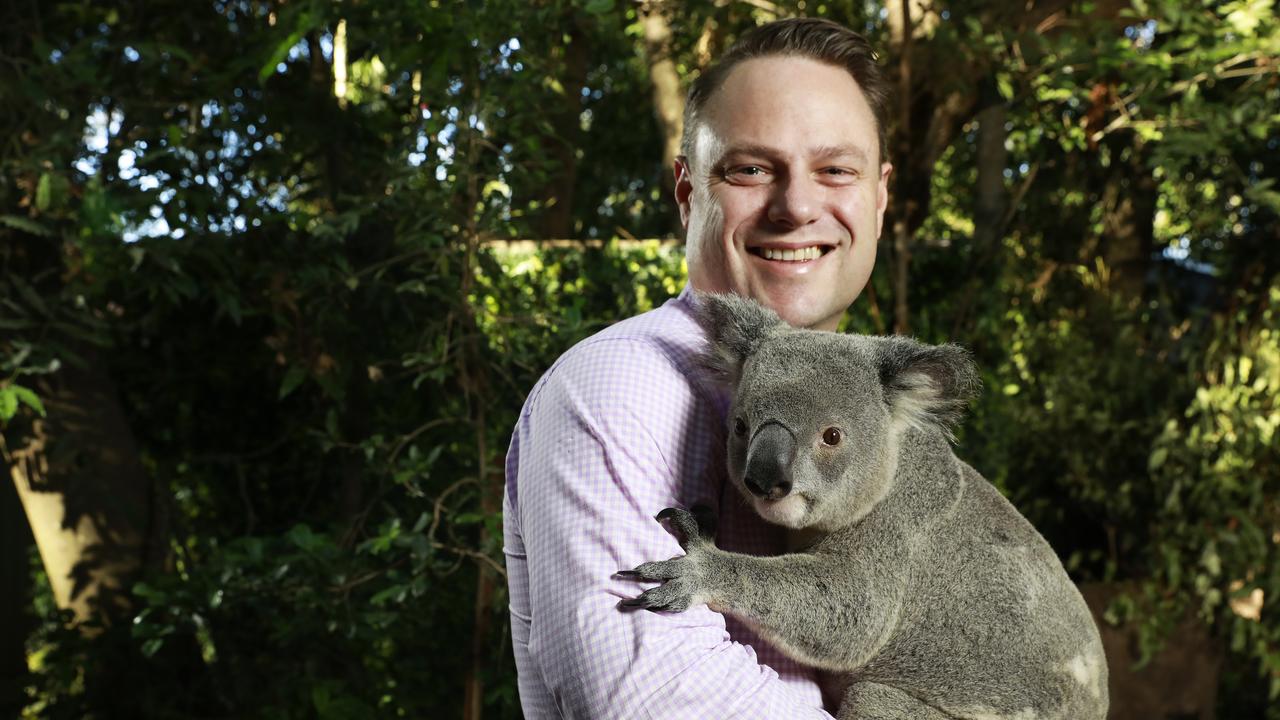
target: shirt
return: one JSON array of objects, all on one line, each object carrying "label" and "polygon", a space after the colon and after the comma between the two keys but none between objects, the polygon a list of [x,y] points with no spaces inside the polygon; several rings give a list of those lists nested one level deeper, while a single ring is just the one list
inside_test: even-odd
[{"label": "shirt", "polygon": [[504,550],[507,564],[512,634],[521,702],[527,718],[827,718],[815,673],[786,658],[739,623],[700,604],[678,614],[619,609],[618,602],[654,585],[612,577],[615,571],[684,554],[677,541],[654,517],[662,508],[709,504],[718,516],[718,547],[755,554],[775,554],[784,548],[783,531],[760,520],[724,475],[727,390],[715,386],[697,359],[708,343],[693,315],[694,298],[687,286],[680,296],[653,311],[622,321],[574,346],[551,367],[531,391],[518,420],[507,457],[504,502]]}]

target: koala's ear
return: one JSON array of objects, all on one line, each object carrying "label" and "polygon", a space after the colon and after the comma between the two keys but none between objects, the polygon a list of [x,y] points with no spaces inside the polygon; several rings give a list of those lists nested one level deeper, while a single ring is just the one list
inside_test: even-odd
[{"label": "koala's ear", "polygon": [[704,364],[732,383],[736,383],[746,359],[754,353],[765,339],[777,331],[789,327],[774,312],[752,300],[731,294],[697,293],[696,308],[697,319],[707,334],[710,341],[710,352],[704,359]]},{"label": "koala's ear", "polygon": [[881,337],[880,374],[886,398],[896,423],[923,429],[929,426],[937,427],[949,440],[954,441],[953,429],[960,419],[968,402],[980,389],[981,382],[969,352],[961,346],[950,344],[933,346],[902,337]]}]

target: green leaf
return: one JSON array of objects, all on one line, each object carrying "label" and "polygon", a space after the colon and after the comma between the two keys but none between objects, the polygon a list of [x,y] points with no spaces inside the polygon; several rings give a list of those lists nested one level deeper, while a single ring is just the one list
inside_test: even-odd
[{"label": "green leaf", "polygon": [[180,59],[189,64],[195,64],[195,60],[193,56],[182,47],[174,44],[146,42],[141,42],[133,45],[136,50],[143,55],[152,55],[159,56],[166,53],[172,56]]},{"label": "green leaf", "polygon": [[1274,211],[1280,212],[1280,193],[1272,189],[1275,183],[1273,179],[1268,178],[1258,182],[1246,188],[1245,193],[1251,200],[1259,204],[1267,206]]},{"label": "green leaf", "polygon": [[8,278],[24,301],[34,310],[39,314],[48,317],[52,316],[44,301],[40,296],[39,293],[20,277],[11,273]]},{"label": "green leaf", "polygon": [[52,200],[52,176],[48,173],[43,173],[38,181],[35,199],[35,204],[38,210],[42,212],[47,211],[51,204]]},{"label": "green leaf", "polygon": [[312,689],[312,701],[315,708],[320,715],[324,716],[328,714],[331,704],[331,694],[329,688],[323,685],[319,685]]},{"label": "green leaf", "polygon": [[412,533],[421,533],[427,526],[431,518],[428,512],[424,511],[420,515],[418,519],[415,523],[412,529]]},{"label": "green leaf", "polygon": [[18,319],[8,319],[0,318],[0,330],[23,330],[33,328],[34,324],[28,320]]},{"label": "green leaf", "polygon": [[23,217],[12,215],[0,215],[0,223],[11,228],[25,232],[29,234],[44,237],[52,237],[54,233],[35,221]]},{"label": "green leaf", "polygon": [[153,602],[159,602],[163,594],[159,592],[147,583],[140,581],[134,584],[132,591],[136,597]]},{"label": "green leaf", "polygon": [[4,387],[0,389],[0,421],[8,421],[16,414],[18,403],[16,394],[11,387]]},{"label": "green leaf", "polygon": [[305,379],[307,375],[305,368],[298,366],[292,366],[286,373],[279,390],[278,399],[283,399],[295,390]]},{"label": "green leaf", "polygon": [[432,549],[430,543],[425,535],[419,534],[408,536],[411,538],[410,545],[410,550],[415,557],[422,558],[428,558],[432,553]]},{"label": "green leaf", "polygon": [[400,584],[395,584],[377,593],[370,598],[370,603],[375,606],[383,606],[389,601],[399,604],[403,602],[407,593],[407,586]]},{"label": "green leaf", "polygon": [[7,388],[12,392],[16,399],[29,406],[43,417],[46,416],[46,412],[40,399],[34,392],[27,388],[18,385],[14,385]]},{"label": "green leaf", "polygon": [[1159,447],[1151,453],[1148,466],[1151,471],[1157,470],[1159,468],[1166,462],[1168,455],[1168,449],[1163,447]]},{"label": "green leaf", "polygon": [[1014,95],[1014,90],[1011,78],[1007,74],[999,73],[996,78],[998,91],[1002,98],[1006,100],[1012,100]]},{"label": "green leaf", "polygon": [[324,538],[316,533],[306,524],[299,523],[288,531],[287,537],[293,544],[301,549],[309,551],[314,550],[324,544]]},{"label": "green leaf", "polygon": [[601,15],[613,11],[615,5],[614,0],[590,0],[585,7],[586,12],[597,15]]},{"label": "green leaf", "polygon": [[298,28],[278,44],[266,63],[261,68],[258,75],[259,82],[264,83],[276,70],[277,66],[287,58],[290,49],[296,45],[305,35],[306,29],[302,26],[306,25],[306,15],[299,24]]}]

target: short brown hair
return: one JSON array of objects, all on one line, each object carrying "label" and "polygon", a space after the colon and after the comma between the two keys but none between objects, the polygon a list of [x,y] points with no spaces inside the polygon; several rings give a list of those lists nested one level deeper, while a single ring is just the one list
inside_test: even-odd
[{"label": "short brown hair", "polygon": [[769,23],[749,30],[717,61],[701,74],[691,85],[685,105],[681,152],[688,157],[693,154],[694,128],[704,107],[735,66],[746,60],[774,56],[796,56],[814,60],[845,69],[859,85],[876,121],[881,159],[886,157],[886,126],[889,97],[889,88],[880,68],[876,52],[863,36],[833,21],[817,18],[792,18]]}]

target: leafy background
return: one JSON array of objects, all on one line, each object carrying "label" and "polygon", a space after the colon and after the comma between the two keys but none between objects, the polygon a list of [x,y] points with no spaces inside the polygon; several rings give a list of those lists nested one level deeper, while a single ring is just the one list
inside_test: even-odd
[{"label": "leafy background", "polygon": [[[0,459],[12,479],[0,494],[0,712],[21,717],[518,717],[499,544],[505,443],[526,392],[555,357],[580,338],[677,294],[685,274],[667,175],[681,88],[744,29],[780,16],[825,15],[864,31],[879,48],[899,98],[889,132],[896,172],[879,267],[845,329],[961,341],[975,350],[986,386],[964,429],[959,450],[1044,531],[1081,585],[1109,588],[1099,610],[1144,666],[1190,636],[1207,638],[1195,651],[1212,671],[1207,713],[1280,719],[1280,625],[1270,604],[1279,596],[1280,395],[1280,28],[1272,2],[868,2],[797,0],[378,2],[371,0],[162,0],[125,4],[22,0],[0,8],[0,423]],[[1138,669],[1132,682],[1179,684]]]}]

